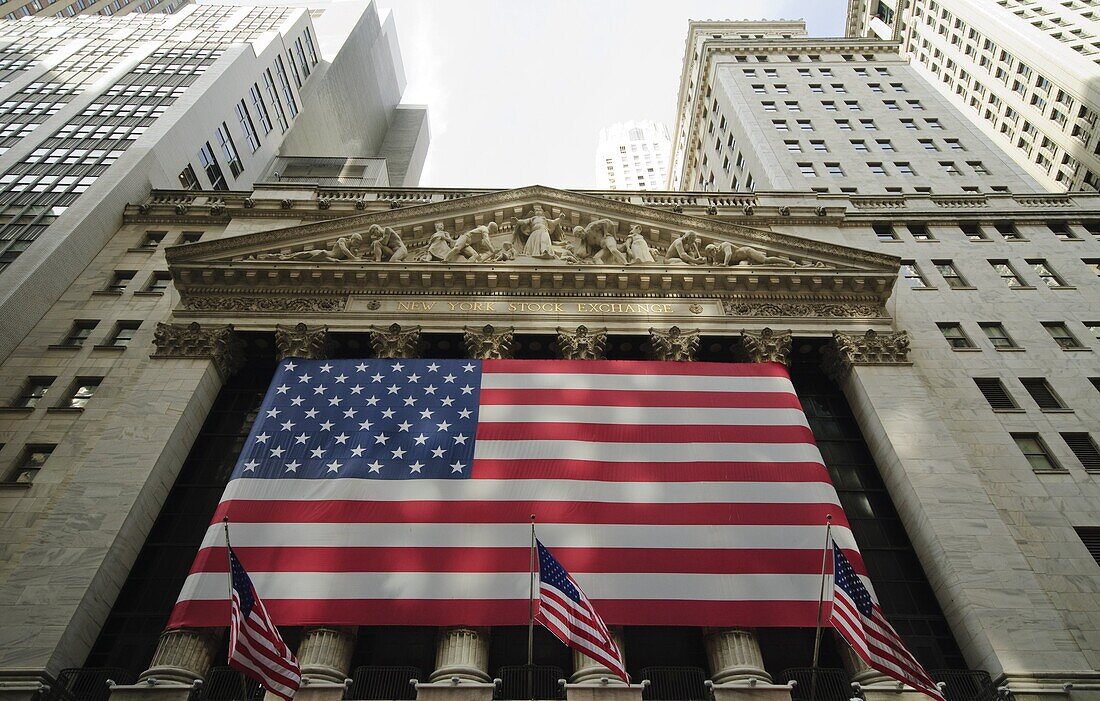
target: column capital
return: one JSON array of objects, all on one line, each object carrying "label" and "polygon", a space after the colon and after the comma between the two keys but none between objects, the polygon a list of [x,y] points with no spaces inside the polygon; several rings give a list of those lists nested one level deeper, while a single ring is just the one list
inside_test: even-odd
[{"label": "column capital", "polygon": [[276,325],[275,338],[278,360],[294,357],[309,359],[323,359],[327,357],[328,325],[316,326],[310,326],[301,322],[293,326]]},{"label": "column capital", "polygon": [[828,375],[837,381],[844,379],[855,365],[909,365],[910,338],[907,331],[888,333],[879,333],[871,329],[861,335],[833,331],[832,342],[823,348],[824,357],[823,368]]},{"label": "column capital", "polygon": [[584,325],[579,325],[576,329],[571,330],[558,327],[557,347],[559,354],[563,359],[574,360],[590,360],[603,359],[606,353],[607,333],[606,328],[596,329],[590,329]]},{"label": "column capital", "polygon": [[684,330],[675,325],[666,330],[649,329],[651,350],[656,359],[685,362],[694,360],[700,341],[700,334],[698,330]]},{"label": "column capital", "polygon": [[792,343],[792,334],[791,330],[783,331],[774,331],[767,327],[757,332],[742,330],[741,335],[742,346],[749,361],[755,363],[774,362],[789,366]]},{"label": "column capital", "polygon": [[154,334],[155,351],[150,357],[158,359],[184,358],[189,359],[212,359],[223,378],[227,378],[242,366],[244,362],[243,344],[230,325],[203,326],[196,322],[188,324],[175,324],[158,322]]},{"label": "column capital", "polygon": [[213,657],[220,642],[223,628],[177,628],[163,631],[149,668],[141,674],[139,680],[144,681],[155,678],[157,681],[188,685],[204,677],[212,663]]},{"label": "column capital", "polygon": [[416,357],[419,351],[421,327],[417,326],[404,331],[400,324],[395,323],[385,328],[371,326],[369,330],[370,336],[370,341],[376,357],[393,359],[410,358]]},{"label": "column capital", "polygon": [[497,330],[491,323],[479,328],[464,327],[464,337],[469,357],[483,360],[509,358],[513,357],[515,347],[514,328]]}]

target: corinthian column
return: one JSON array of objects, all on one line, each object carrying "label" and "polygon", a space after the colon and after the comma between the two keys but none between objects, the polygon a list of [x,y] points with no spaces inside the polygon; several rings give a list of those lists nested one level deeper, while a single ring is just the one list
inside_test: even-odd
[{"label": "corinthian column", "polygon": [[606,328],[598,329],[590,329],[584,325],[580,325],[574,331],[558,327],[557,349],[561,358],[569,360],[596,360],[605,358],[607,338]]},{"label": "corinthian column", "polygon": [[657,360],[663,360],[684,362],[693,361],[698,350],[700,339],[699,330],[683,330],[676,326],[672,326],[667,331],[649,328],[651,352]]},{"label": "corinthian column", "polygon": [[298,651],[298,657],[303,677],[308,679],[310,683],[323,682],[338,684],[342,686],[348,675],[355,642],[357,629],[353,627],[314,627],[305,629]]},{"label": "corinthian column", "polygon": [[416,357],[419,353],[420,339],[420,326],[405,330],[395,322],[385,329],[372,326],[369,331],[371,344],[376,356],[380,358],[396,359]]},{"label": "corinthian column", "polygon": [[753,363],[774,362],[789,366],[792,343],[792,335],[790,331],[782,332],[776,332],[769,328],[765,328],[758,332],[742,331],[741,335],[742,347],[748,360]]},{"label": "corinthian column", "polygon": [[276,325],[275,336],[278,360],[294,357],[310,359],[321,359],[327,357],[328,326],[308,326],[304,323],[299,323],[293,327]]},{"label": "corinthian column", "polygon": [[438,642],[436,660],[436,669],[429,678],[430,682],[444,682],[453,679],[463,682],[487,683],[491,681],[488,671],[489,633],[487,628],[456,627],[443,629]]},{"label": "corinthian column", "polygon": [[705,639],[707,656],[712,675],[712,679],[715,684],[730,682],[755,682],[771,683],[771,676],[764,670],[762,656],[755,632],[750,629],[736,628],[707,631]]},{"label": "corinthian column", "polygon": [[[589,685],[602,685],[605,678],[608,684],[624,686],[626,684],[608,668],[600,662],[575,649],[572,652],[574,671],[569,680],[570,684]],[[610,630],[612,637],[623,654],[625,663],[625,653],[623,649],[621,628],[615,627]]]},{"label": "corinthian column", "polygon": [[153,680],[189,686],[198,680],[203,679],[210,666],[223,632],[222,628],[178,628],[164,631],[159,638],[158,645],[149,668],[140,675],[139,681],[146,682]]},{"label": "corinthian column", "polygon": [[498,330],[488,324],[479,329],[464,328],[464,337],[469,357],[483,360],[509,358],[514,355],[514,329]]}]

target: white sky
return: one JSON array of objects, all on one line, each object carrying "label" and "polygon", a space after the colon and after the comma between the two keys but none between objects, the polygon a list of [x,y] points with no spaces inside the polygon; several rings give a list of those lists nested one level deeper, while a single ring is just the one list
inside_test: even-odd
[{"label": "white sky", "polygon": [[664,121],[672,131],[688,19],[805,19],[811,36],[842,36],[847,0],[749,0],[377,0],[380,9],[393,9],[408,82],[403,102],[428,104],[432,137],[421,185],[448,187],[513,187],[533,184],[579,188],[596,186],[593,165],[599,129],[611,123],[633,119]]}]

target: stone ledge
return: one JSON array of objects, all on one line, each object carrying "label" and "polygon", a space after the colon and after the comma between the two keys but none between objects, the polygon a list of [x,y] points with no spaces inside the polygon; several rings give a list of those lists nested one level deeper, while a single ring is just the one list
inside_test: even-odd
[{"label": "stone ledge", "polygon": [[715,701],[790,701],[793,684],[785,685],[780,685],[760,683],[755,683],[751,682],[732,682],[710,685]]},{"label": "stone ledge", "polygon": [[166,682],[157,683],[142,683],[131,685],[112,685],[109,701],[188,701],[195,690],[195,686]]},{"label": "stone ledge", "polygon": [[492,701],[496,686],[492,683],[447,681],[432,683],[416,683],[417,701]]},{"label": "stone ledge", "polygon": [[0,408],[0,414],[21,414],[26,415],[32,413],[36,407],[17,407],[5,406]]},{"label": "stone ledge", "polygon": [[614,683],[578,684],[566,684],[566,701],[641,701],[644,686],[649,683],[625,685],[616,678]]}]

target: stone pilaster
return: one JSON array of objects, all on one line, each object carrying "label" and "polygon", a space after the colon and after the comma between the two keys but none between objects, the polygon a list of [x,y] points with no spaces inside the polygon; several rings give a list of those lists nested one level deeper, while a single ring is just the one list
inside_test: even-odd
[{"label": "stone pilaster", "polygon": [[606,353],[607,329],[590,329],[584,325],[580,325],[574,330],[565,329],[558,327],[557,349],[559,354],[563,359],[574,360],[592,360],[603,359]]},{"label": "stone pilaster", "polygon": [[672,326],[667,330],[649,329],[651,351],[656,359],[685,362],[694,360],[699,347],[700,335],[698,330],[683,330],[676,326]]},{"label": "stone pilaster", "polygon": [[[613,672],[601,663],[579,651],[574,649],[572,653],[574,671],[569,680],[569,684],[580,685],[606,685],[626,686],[624,682]],[[622,629],[617,627],[610,631],[625,660],[625,653],[622,642]]]},{"label": "stone pilaster", "polygon": [[765,328],[758,332],[753,332],[742,330],[741,335],[742,347],[748,361],[753,363],[774,362],[786,365],[790,365],[790,356],[792,344],[792,335],[790,330],[777,332],[769,328]]},{"label": "stone pilaster", "polygon": [[242,366],[244,361],[243,345],[234,332],[232,325],[203,326],[196,322],[188,324],[179,324],[157,323],[154,335],[155,350],[151,357],[158,359],[180,358],[189,359],[205,359],[212,360],[223,378],[227,378]]},{"label": "stone pilaster", "polygon": [[197,629],[181,628],[165,630],[161,635],[149,668],[141,674],[140,681],[147,682],[152,679],[156,681],[188,685],[204,677],[211,664],[223,632],[222,628],[205,628]]},{"label": "stone pilaster", "polygon": [[705,635],[705,645],[713,683],[720,684],[731,682],[749,682],[754,681],[770,684],[772,680],[769,674],[765,671],[761,652],[755,632],[751,629],[731,628],[708,631]]},{"label": "stone pilaster", "polygon": [[508,358],[513,356],[515,348],[514,328],[497,330],[491,324],[487,324],[479,329],[464,328],[464,336],[469,358],[484,360]]},{"label": "stone pilaster", "polygon": [[823,349],[823,370],[838,382],[844,379],[855,365],[910,365],[908,356],[910,345],[909,334],[905,331],[882,334],[872,329],[861,335],[855,335],[834,331],[832,342]]},{"label": "stone pilaster", "polygon": [[386,328],[371,327],[369,331],[371,344],[376,357],[397,359],[415,357],[419,354],[420,334],[421,330],[419,326],[404,331],[399,324],[395,323]]},{"label": "stone pilaster", "polygon": [[293,327],[280,325],[276,326],[275,337],[278,360],[294,357],[309,359],[322,359],[327,357],[328,326],[309,326],[304,323],[299,323]]},{"label": "stone pilaster", "polygon": [[356,627],[316,627],[305,630],[298,651],[298,658],[303,676],[313,682],[318,681],[342,684],[348,676],[356,638]]},{"label": "stone pilaster", "polygon": [[437,647],[436,668],[430,677],[429,682],[444,682],[454,679],[464,682],[487,683],[491,681],[488,671],[489,639],[489,630],[485,628],[454,627],[441,630]]}]

